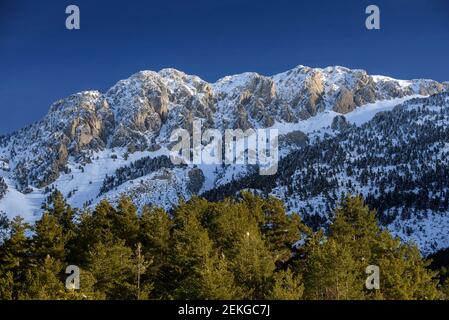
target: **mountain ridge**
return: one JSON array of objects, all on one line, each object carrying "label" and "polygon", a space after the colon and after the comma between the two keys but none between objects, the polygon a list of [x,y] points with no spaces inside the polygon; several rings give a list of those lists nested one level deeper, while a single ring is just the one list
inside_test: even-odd
[{"label": "mountain ridge", "polygon": [[[272,76],[265,76],[252,72],[223,77],[214,83],[209,83],[194,75],[188,75],[176,69],[168,68],[157,71],[141,71],[124,80],[119,81],[104,93],[97,91],[84,91],[56,101],[42,120],[8,135],[0,137],[0,176],[7,188],[0,202],[0,210],[7,211],[9,215],[22,214],[31,219],[40,212],[40,205],[47,193],[56,188],[62,191],[72,205],[79,207],[95,204],[104,196],[115,202],[122,194],[133,196],[141,206],[149,203],[167,208],[173,206],[182,198],[187,199],[196,194],[208,191],[251,174],[251,168],[242,166],[168,166],[166,160],[170,147],[169,136],[174,129],[181,128],[191,131],[193,119],[201,120],[204,128],[224,129],[277,128],[280,134],[280,155],[284,157],[314,141],[316,137],[338,131],[348,126],[360,126],[369,121],[379,112],[390,110],[413,98],[444,94],[449,91],[449,83],[441,83],[431,80],[398,80],[384,76],[370,76],[363,70],[353,70],[338,66],[322,68],[300,66]],[[13,207],[16,202],[21,202],[21,206]]]}]

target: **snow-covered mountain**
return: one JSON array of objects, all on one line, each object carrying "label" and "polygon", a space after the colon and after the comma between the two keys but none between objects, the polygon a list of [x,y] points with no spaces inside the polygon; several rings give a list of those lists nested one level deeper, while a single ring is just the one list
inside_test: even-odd
[{"label": "snow-covered mountain", "polygon": [[380,222],[405,241],[412,240],[420,245],[423,252],[430,253],[449,246],[449,93],[441,93],[428,97],[411,99],[395,106],[392,110],[377,113],[370,121],[364,122],[366,116],[353,118],[362,111],[342,116],[336,116],[330,127],[309,134],[308,143],[282,158],[276,175],[263,177],[253,173],[217,187],[203,194],[207,199],[216,200],[233,195],[244,189],[257,190],[264,194],[270,194],[282,199],[290,212],[299,212],[309,225],[318,228],[328,223],[329,214],[343,196],[347,193],[362,194],[370,206],[377,209]]},{"label": "snow-covered mountain", "polygon": [[[227,129],[276,128],[280,131],[280,155],[296,166],[287,184],[281,179],[285,166],[273,178],[270,193],[286,199],[291,210],[298,210],[305,216],[317,215],[303,210],[309,204],[313,204],[316,211],[321,203],[323,216],[330,203],[324,201],[322,192],[301,193],[309,181],[301,178],[301,174],[316,172],[313,164],[301,162],[294,156],[310,148],[321,148],[323,141],[332,141],[335,148],[344,148],[349,142],[340,137],[351,132],[351,141],[364,141],[364,145],[340,155],[343,162],[340,166],[351,166],[368,152],[380,152],[377,156],[388,160],[392,155],[381,150],[366,148],[378,141],[389,142],[389,147],[410,143],[401,136],[393,138],[394,128],[415,128],[428,123],[447,127],[443,118],[420,119],[417,112],[411,122],[399,117],[394,123],[388,115],[383,120],[377,113],[388,110],[408,109],[411,102],[416,108],[428,106],[436,98],[442,111],[449,107],[445,92],[449,92],[449,83],[440,83],[430,80],[397,80],[382,76],[371,76],[362,70],[351,70],[343,67],[313,68],[299,66],[286,72],[269,77],[254,73],[246,73],[227,77],[211,83],[173,69],[165,69],[158,72],[142,71],[125,80],[120,81],[105,93],[95,91],[81,92],[55,102],[44,119],[12,134],[0,137],[0,209],[11,216],[19,214],[31,220],[40,214],[41,204],[51,190],[56,188],[63,192],[73,206],[93,205],[105,197],[115,202],[121,194],[131,195],[139,205],[152,204],[169,208],[180,199],[207,192],[211,195],[219,188],[253,177],[251,168],[243,166],[204,165],[192,166],[175,166],[169,161],[170,135],[177,128],[192,130],[193,120],[201,119],[203,128]],[[352,191],[370,196],[365,185],[355,183],[346,187],[348,177],[326,163],[339,185],[332,190],[338,193]],[[388,122],[392,131],[378,130],[368,133],[359,128],[371,127],[375,121]],[[394,165],[387,161],[377,164],[371,170],[386,169],[377,175],[381,178]],[[397,203],[398,211],[388,210],[392,220],[399,218],[407,204]],[[412,229],[421,224],[403,222],[396,230],[402,235],[405,226]],[[445,137],[439,136],[435,143],[444,144]],[[427,242],[421,240],[424,250],[430,248]],[[374,189],[379,187],[375,179],[370,186]],[[403,165],[407,165],[407,154],[403,154]],[[438,160],[430,158],[430,164],[439,164]],[[449,244],[439,240],[437,247]]]}]

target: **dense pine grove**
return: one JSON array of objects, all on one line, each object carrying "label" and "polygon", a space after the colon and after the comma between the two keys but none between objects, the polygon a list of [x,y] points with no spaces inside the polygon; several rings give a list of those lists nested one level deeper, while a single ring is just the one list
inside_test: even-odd
[{"label": "dense pine grove", "polygon": [[[44,214],[31,226],[18,217],[10,221],[3,216],[0,220],[0,299],[324,299],[445,299],[449,297],[449,283],[429,268],[429,262],[423,259],[415,246],[402,243],[378,226],[375,212],[368,209],[361,197],[347,197],[335,208],[334,217],[327,231],[313,231],[303,223],[297,214],[286,214],[283,202],[272,197],[263,198],[244,191],[239,197],[216,202],[198,198],[181,203],[170,212],[148,206],[139,213],[130,198],[122,197],[116,207],[104,200],[91,210],[72,209],[59,192],[55,191],[43,206]],[[76,264],[81,270],[80,290],[65,290],[65,267]],[[365,289],[366,274],[364,269],[369,265],[377,265],[380,269],[380,290]]]}]

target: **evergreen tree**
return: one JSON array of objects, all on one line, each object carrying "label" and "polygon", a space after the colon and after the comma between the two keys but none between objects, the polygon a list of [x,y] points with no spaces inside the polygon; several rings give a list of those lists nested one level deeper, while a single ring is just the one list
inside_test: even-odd
[{"label": "evergreen tree", "polygon": [[[401,244],[400,239],[395,239],[385,230],[381,230],[375,218],[375,213],[363,204],[363,200],[359,197],[347,197],[336,211],[335,218],[331,225],[328,238],[318,233],[310,237],[303,249],[303,259],[299,259],[298,263],[304,275],[306,298],[322,299],[432,299],[438,295],[436,288],[435,273],[427,269],[428,263],[421,256],[417,248],[409,244]],[[380,269],[380,290],[369,291],[364,287],[367,276],[365,270],[368,265],[377,265]]]},{"label": "evergreen tree", "polygon": [[0,211],[0,246],[6,239],[8,234],[10,222],[5,213]]},{"label": "evergreen tree", "polygon": [[445,300],[449,300],[449,278],[446,278],[440,287],[440,295],[441,299]]},{"label": "evergreen tree", "polygon": [[33,257],[41,262],[49,256],[60,261],[65,261],[65,248],[66,236],[63,232],[63,228],[59,224],[55,216],[53,216],[48,213],[44,213],[39,221],[37,221],[33,229],[34,229],[35,234],[32,239],[33,251]]},{"label": "evergreen tree", "polygon": [[173,244],[170,254],[170,263],[165,273],[165,278],[168,282],[166,290],[176,299],[194,299],[200,297],[201,293],[201,288],[200,284],[201,276],[201,271],[206,265],[213,252],[213,243],[209,238],[207,232],[201,225],[195,215],[184,215],[180,212],[178,212],[177,222],[178,226],[173,233]]},{"label": "evergreen tree", "polygon": [[66,299],[67,297],[65,288],[60,276],[63,269],[62,263],[52,257],[48,256],[41,262],[26,271],[26,277],[21,290],[20,291],[18,298],[21,299],[53,300]]},{"label": "evergreen tree", "polygon": [[114,235],[120,239],[125,240],[126,244],[132,247],[136,245],[138,241],[139,231],[139,220],[137,212],[137,209],[129,197],[122,196],[119,201],[117,206],[117,210],[113,211],[113,231]]},{"label": "evergreen tree", "polygon": [[76,212],[68,205],[63,196],[62,193],[56,190],[48,197],[47,202],[42,207],[52,216],[56,218],[58,223],[60,224],[64,232],[69,238],[74,230],[75,226],[74,219]]},{"label": "evergreen tree", "polygon": [[0,277],[2,280],[0,281],[2,297],[6,298],[11,297],[15,299],[18,297],[18,293],[25,280],[27,270],[30,264],[29,254],[30,242],[25,233],[29,230],[29,225],[23,222],[23,219],[19,217],[15,217],[10,223],[9,230],[9,235],[0,247]]},{"label": "evergreen tree", "polygon": [[163,276],[163,271],[167,266],[169,262],[168,259],[170,251],[171,241],[171,231],[173,224],[167,213],[162,209],[146,207],[143,210],[140,220],[140,239],[142,242],[142,253],[147,260],[151,260],[152,264],[147,269],[145,275],[154,285],[153,294],[157,297],[162,296],[166,282]]},{"label": "evergreen tree", "polygon": [[239,240],[234,249],[235,252],[232,258],[232,267],[236,281],[243,287],[244,298],[249,299],[263,299],[269,294],[272,278],[275,268],[275,262],[261,237],[258,228],[249,229],[242,235],[240,235]]},{"label": "evergreen tree", "polygon": [[303,275],[305,291],[303,296],[307,299],[322,299],[326,300],[347,299],[357,299],[362,298],[362,288],[363,282],[358,277],[358,270],[356,262],[352,256],[347,246],[342,246],[333,239],[326,238],[321,231],[310,236],[302,250],[302,257],[298,262],[299,267]]},{"label": "evergreen tree", "polygon": [[87,210],[81,213],[79,225],[77,227],[76,235],[73,240],[75,244],[72,248],[70,259],[70,263],[75,265],[84,266],[88,263],[89,257],[89,253],[96,244],[100,243],[107,244],[116,241],[112,232],[113,228],[113,216],[115,213],[115,208],[106,200],[102,200],[95,208],[93,212]]},{"label": "evergreen tree", "polygon": [[303,294],[304,288],[299,276],[295,276],[291,270],[288,269],[279,271],[274,274],[274,284],[269,295],[267,297],[268,299],[277,300],[300,300]]},{"label": "evergreen tree", "polygon": [[262,210],[263,210],[264,221],[261,229],[263,236],[276,262],[281,263],[286,261],[292,257],[292,247],[301,237],[301,233],[305,231],[306,227],[301,222],[299,215],[293,213],[289,215],[285,212],[284,205],[280,200],[271,197],[264,201]]},{"label": "evergreen tree", "polygon": [[[404,299],[429,299],[448,298],[447,281],[437,287],[436,273],[430,270],[428,261],[423,258],[416,246],[402,242],[378,225],[375,212],[369,209],[360,197],[346,197],[335,211],[335,215],[327,229],[314,232],[303,224],[297,215],[286,215],[282,203],[274,198],[262,198],[243,192],[238,198],[215,202],[195,198],[188,202],[181,202],[171,215],[161,209],[146,207],[139,218],[136,208],[129,198],[121,198],[116,208],[105,200],[99,203],[92,212],[85,210],[77,219],[60,194],[54,192],[41,218],[31,227],[18,218],[3,223],[3,240],[0,244],[0,299],[187,299]],[[78,265],[81,271],[80,290],[65,289],[65,267],[70,264]],[[365,271],[368,265],[377,265],[380,271],[380,290],[369,290],[364,286],[368,276]]]},{"label": "evergreen tree", "polygon": [[152,261],[147,261],[144,256],[142,252],[142,246],[139,242],[136,247],[135,254],[133,260],[133,268],[132,272],[136,275],[136,282],[137,300],[148,299],[153,288],[153,283],[145,278],[145,273],[148,268],[152,263]]},{"label": "evergreen tree", "polygon": [[207,257],[204,265],[198,270],[199,274],[199,299],[226,300],[238,299],[242,297],[242,291],[236,284],[234,275],[229,269],[229,264],[224,255],[219,256],[217,254]]},{"label": "evergreen tree", "polygon": [[363,263],[369,262],[372,258],[372,248],[378,244],[381,230],[377,222],[375,211],[371,210],[365,205],[361,197],[352,197],[348,196],[343,199],[341,204],[335,211],[335,216],[330,227],[330,237],[343,246],[349,246],[352,250],[354,257],[358,262]]},{"label": "evergreen tree", "polygon": [[125,246],[124,241],[113,244],[108,244],[98,243],[90,250],[89,255],[88,271],[92,274],[96,281],[94,288],[95,291],[102,293],[109,299],[137,299],[138,294],[135,267],[133,259],[133,253],[130,248]]},{"label": "evergreen tree", "polygon": [[1,272],[0,270],[0,300],[11,300],[15,298],[14,289],[14,276],[13,272],[9,271],[2,270]]},{"label": "evergreen tree", "polygon": [[380,289],[378,295],[381,299],[396,300],[417,300],[437,299],[439,295],[437,288],[437,272],[432,271],[428,267],[430,263],[423,259],[417,247],[410,244],[402,244],[399,239],[394,239],[386,232],[384,232],[380,241],[381,247],[377,249],[376,256],[376,263],[380,269]]}]

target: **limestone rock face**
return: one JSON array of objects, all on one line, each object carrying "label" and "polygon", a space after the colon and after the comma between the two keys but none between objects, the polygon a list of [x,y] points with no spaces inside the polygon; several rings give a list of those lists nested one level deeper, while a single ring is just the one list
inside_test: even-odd
[{"label": "limestone rock face", "polygon": [[333,110],[340,113],[347,113],[355,109],[356,105],[354,100],[354,96],[352,92],[345,88],[342,88],[338,94],[335,103]]},{"label": "limestone rock face", "polygon": [[259,75],[255,73],[245,73],[245,74],[227,77],[219,80],[213,87],[218,106],[217,110],[220,114],[216,121],[218,126],[222,128],[236,129],[238,128],[244,130],[257,126],[268,127],[274,124],[276,111],[273,107],[276,99],[276,86],[274,82],[271,78]]},{"label": "limestone rock face", "polygon": [[107,103],[101,94],[95,90],[76,94],[57,101],[52,105],[47,115],[43,120],[17,132],[8,138],[8,143],[11,157],[17,165],[12,168],[18,180],[19,188],[26,188],[29,184],[37,186],[45,186],[52,182],[59,177],[59,172],[67,170],[67,163],[70,156],[79,157],[82,153],[102,150],[106,147],[108,134],[114,124],[113,115]]},{"label": "limestone rock face", "polygon": [[117,125],[112,134],[110,141],[112,147],[125,147],[131,140],[142,149],[148,146],[148,142],[143,133],[150,132],[158,133],[161,128],[163,119],[166,118],[168,110],[168,91],[161,78],[156,72],[140,72],[127,79],[119,82],[106,93],[106,98],[114,113]]},{"label": "limestone rock face", "polygon": [[307,77],[304,82],[304,88],[300,91],[293,104],[299,111],[301,119],[306,119],[316,115],[319,112],[324,110],[325,106],[324,102],[324,98],[325,90],[321,72],[312,70]]},{"label": "limestone rock face", "polygon": [[[86,149],[95,150],[101,150],[106,146],[109,133],[114,124],[114,120],[113,115],[106,101],[103,97],[99,97],[97,101],[93,102],[89,101],[86,106],[82,100],[77,104],[81,111],[74,111],[72,114],[76,114],[78,112],[78,115],[72,118],[64,131],[65,134],[72,145],[67,146],[73,155]],[[88,104],[90,103],[94,103],[94,105]]]},{"label": "limestone rock face", "polygon": [[158,73],[167,88],[169,101],[169,110],[164,122],[164,129],[159,136],[161,143],[169,139],[169,134],[174,130],[178,128],[183,128],[192,132],[192,122],[196,119],[201,120],[203,128],[215,128],[214,119],[214,114],[216,111],[216,100],[213,91],[212,86],[198,77],[189,75],[174,69],[163,69]]}]

